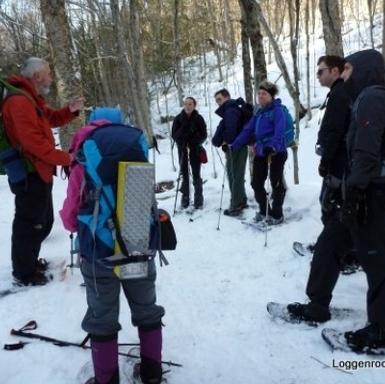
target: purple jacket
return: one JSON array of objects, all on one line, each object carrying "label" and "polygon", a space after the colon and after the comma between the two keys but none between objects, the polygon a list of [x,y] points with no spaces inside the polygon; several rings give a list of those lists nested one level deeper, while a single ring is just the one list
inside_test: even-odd
[{"label": "purple jacket", "polygon": [[263,108],[259,108],[245,128],[242,131],[231,145],[231,148],[235,150],[247,144],[254,134],[256,141],[254,147],[255,156],[264,157],[263,150],[267,147],[272,147],[278,153],[287,151],[284,141],[285,125],[285,116],[281,105],[282,105],[281,99],[278,98],[273,100],[270,104]]}]

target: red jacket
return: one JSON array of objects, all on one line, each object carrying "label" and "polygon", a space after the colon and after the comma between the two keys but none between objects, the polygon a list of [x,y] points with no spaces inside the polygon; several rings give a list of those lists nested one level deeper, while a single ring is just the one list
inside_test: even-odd
[{"label": "red jacket", "polygon": [[13,95],[5,100],[2,110],[5,130],[12,147],[20,147],[24,156],[32,162],[41,178],[47,183],[52,182],[55,171],[55,166],[59,165],[66,166],[70,165],[71,159],[69,153],[56,148],[54,137],[52,133],[51,127],[58,127],[70,122],[76,117],[78,113],[71,113],[68,106],[60,109],[53,109],[48,106],[45,99],[37,94],[31,82],[21,75],[15,75],[8,78],[9,83],[29,94],[35,100],[35,105],[28,97],[21,95]]}]

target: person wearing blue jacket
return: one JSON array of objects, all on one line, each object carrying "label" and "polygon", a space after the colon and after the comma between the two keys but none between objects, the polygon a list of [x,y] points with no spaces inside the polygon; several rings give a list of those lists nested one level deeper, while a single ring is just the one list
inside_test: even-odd
[{"label": "person wearing blue jacket", "polygon": [[230,201],[230,207],[224,210],[224,214],[228,216],[239,216],[242,212],[242,210],[248,207],[244,183],[245,183],[245,171],[248,153],[247,147],[240,147],[236,150],[231,151],[226,151],[229,143],[233,142],[243,127],[243,118],[241,109],[239,105],[246,102],[241,98],[236,100],[232,99],[227,89],[221,89],[215,93],[214,97],[219,107],[215,113],[222,118],[212,139],[213,146],[221,147],[226,154],[226,169],[231,196]]},{"label": "person wearing blue jacket", "polygon": [[[259,221],[266,220],[267,224],[271,225],[275,225],[283,222],[283,205],[286,191],[283,179],[284,166],[287,159],[287,150],[284,142],[285,122],[285,116],[282,107],[281,99],[275,97],[278,93],[278,89],[276,85],[267,81],[262,81],[258,88],[258,101],[259,107],[253,117],[237,138],[231,143],[231,152],[246,146],[254,135],[256,141],[254,147],[255,154],[253,164],[252,187],[254,191],[255,198],[259,206],[259,212],[256,213],[255,221]],[[267,197],[267,193],[264,184],[269,175],[272,192],[271,196],[272,200],[271,207]]]}]

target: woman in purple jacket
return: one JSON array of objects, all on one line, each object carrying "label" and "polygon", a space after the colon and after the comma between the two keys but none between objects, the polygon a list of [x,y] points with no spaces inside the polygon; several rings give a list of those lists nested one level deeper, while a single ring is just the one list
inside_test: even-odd
[{"label": "woman in purple jacket", "polygon": [[[259,212],[256,213],[255,221],[259,221],[266,220],[267,224],[274,225],[281,223],[283,220],[283,212],[282,208],[286,190],[284,186],[283,177],[284,165],[287,159],[287,151],[284,140],[285,122],[285,117],[280,98],[274,99],[279,90],[276,85],[267,81],[263,81],[258,88],[258,103],[260,107],[247,125],[236,139],[231,145],[231,149],[235,150],[249,143],[251,138],[255,136],[253,171],[252,182],[251,184],[254,191],[255,198],[259,206]],[[267,194],[264,184],[269,175],[272,191],[272,202],[271,207],[267,198]]]}]

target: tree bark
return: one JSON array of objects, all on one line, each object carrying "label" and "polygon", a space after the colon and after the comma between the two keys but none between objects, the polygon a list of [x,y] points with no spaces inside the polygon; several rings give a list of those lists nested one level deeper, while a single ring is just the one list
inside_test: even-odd
[{"label": "tree bark", "polygon": [[319,4],[321,15],[323,27],[323,31],[325,43],[325,49],[326,55],[337,55],[343,57],[344,55],[342,41],[341,26],[341,22],[339,8],[339,0],[320,0]]},{"label": "tree bark", "polygon": [[[66,12],[65,5],[65,0],[40,0],[40,4],[42,17],[46,30],[47,37],[50,44],[50,48],[52,57],[52,68],[55,75],[58,98],[61,104],[63,105],[79,97],[83,97],[83,92],[80,75],[80,68],[77,51],[71,35],[71,31]],[[80,117],[69,124],[66,130],[60,130],[60,141],[63,149],[67,149],[71,139],[76,130],[85,123],[84,112],[81,112]]]}]

